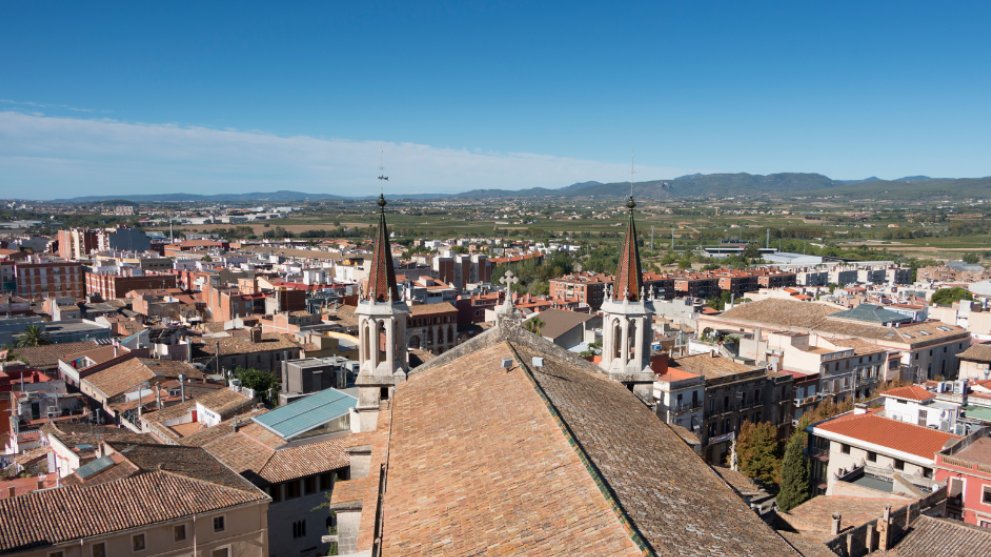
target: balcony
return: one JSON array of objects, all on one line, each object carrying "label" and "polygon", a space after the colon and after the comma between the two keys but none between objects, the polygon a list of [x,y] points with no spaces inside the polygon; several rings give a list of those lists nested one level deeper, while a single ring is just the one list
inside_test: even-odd
[{"label": "balcony", "polygon": [[669,407],[665,407],[665,410],[673,415],[678,416],[688,413],[702,410],[703,405],[699,402],[694,404],[687,403],[674,405]]},{"label": "balcony", "polygon": [[814,404],[818,399],[820,395],[812,395],[805,397],[797,397],[793,400],[795,407],[802,407],[807,405]]}]

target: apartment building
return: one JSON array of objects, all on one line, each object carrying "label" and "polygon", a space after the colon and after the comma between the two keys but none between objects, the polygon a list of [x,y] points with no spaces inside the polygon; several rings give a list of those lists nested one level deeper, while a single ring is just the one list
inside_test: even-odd
[{"label": "apartment building", "polygon": [[782,437],[787,434],[792,422],[793,404],[793,378],[788,374],[769,372],[766,367],[743,364],[714,352],[677,358],[669,363],[669,372],[673,369],[699,376],[704,380],[704,396],[703,422],[699,435],[703,445],[703,456],[709,463],[721,465],[725,462],[735,436],[745,421],[754,423],[769,422],[777,426]]},{"label": "apartment building", "polygon": [[16,292],[18,296],[33,299],[62,296],[79,298],[84,295],[85,287],[84,274],[82,264],[78,262],[62,261],[41,261],[35,258],[15,264],[16,286]]},{"label": "apartment building", "polygon": [[406,340],[408,348],[417,348],[425,350],[437,355],[447,351],[457,345],[457,332],[458,310],[448,302],[431,304],[416,304],[411,306],[406,331]]},{"label": "apartment building", "polygon": [[101,456],[75,470],[61,481],[63,486],[0,500],[0,521],[4,526],[0,539],[0,550],[3,554],[30,557],[103,557],[121,555],[190,555],[216,557],[268,557],[268,495],[222,464],[201,448],[110,441],[100,444]]},{"label": "apartment building", "polygon": [[705,299],[709,299],[720,295],[719,278],[707,273],[690,273],[690,274],[679,276],[675,279],[674,285],[674,289],[677,296]]},{"label": "apartment building", "polygon": [[586,304],[596,311],[600,309],[605,297],[605,292],[607,285],[611,285],[613,281],[612,276],[601,273],[583,272],[563,276],[549,281],[549,297],[554,300],[559,300],[563,301],[574,300],[581,304]]},{"label": "apartment building", "polygon": [[668,367],[663,374],[657,376],[654,383],[654,399],[656,403],[655,411],[661,419],[667,423],[681,426],[700,436],[704,419],[705,381],[704,375],[672,367]]},{"label": "apartment building", "polygon": [[962,432],[962,424],[958,424],[961,414],[961,405],[950,401],[939,400],[937,394],[917,385],[910,385],[887,390],[880,393],[883,404],[883,415],[887,418],[939,430],[958,434]]},{"label": "apartment building", "polygon": [[176,288],[176,274],[149,274],[131,275],[114,272],[85,272],[85,289],[87,295],[99,295],[103,300],[123,299],[128,292],[135,290],[155,289],[160,290]]},{"label": "apartment building", "polygon": [[920,493],[931,492],[935,485],[935,456],[948,442],[960,439],[957,435],[880,416],[873,412],[858,409],[814,425],[811,430],[810,453],[812,457],[811,478],[815,491],[829,495],[849,494],[855,491],[863,495],[864,489],[878,497],[900,494],[915,497]]},{"label": "apartment building", "polygon": [[816,395],[820,398],[827,396],[838,402],[853,398],[867,397],[883,380],[888,360],[885,349],[853,339],[846,340],[830,339],[816,334],[782,331],[768,333],[766,339],[754,336],[740,340],[740,355],[761,362],[768,362],[776,369],[816,376],[819,380]]},{"label": "apartment building", "polygon": [[967,524],[984,528],[991,528],[991,437],[991,428],[983,427],[941,449],[935,456],[935,479],[938,483],[947,487],[947,514]]},{"label": "apartment building", "polygon": [[912,322],[910,318],[867,303],[845,311],[830,305],[780,299],[767,299],[761,301],[743,304],[717,315],[700,315],[697,330],[749,335],[756,338],[766,339],[771,332],[779,331],[817,334],[835,344],[863,342],[888,351],[892,357],[882,380],[906,380],[917,382],[938,377],[955,378],[959,367],[957,355],[971,345],[970,333],[966,329],[936,321]]},{"label": "apartment building", "polygon": [[105,250],[109,248],[108,237],[103,230],[73,228],[66,230],[59,230],[56,236],[58,243],[58,254],[62,259],[79,261],[87,258],[92,252]]}]

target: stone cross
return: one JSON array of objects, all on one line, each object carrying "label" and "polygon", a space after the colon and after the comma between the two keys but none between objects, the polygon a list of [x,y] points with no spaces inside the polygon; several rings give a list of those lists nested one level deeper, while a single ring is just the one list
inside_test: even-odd
[{"label": "stone cross", "polygon": [[519,279],[509,270],[507,270],[503,277],[498,280],[506,287],[506,292],[504,302],[501,308],[497,311],[500,321],[504,320],[507,318],[513,319],[514,315],[514,308],[512,300],[512,286],[518,283]]},{"label": "stone cross", "polygon": [[514,274],[511,270],[507,270],[503,277],[499,279],[499,282],[503,284],[507,289],[507,291],[511,291],[513,285],[517,284],[520,280]]}]

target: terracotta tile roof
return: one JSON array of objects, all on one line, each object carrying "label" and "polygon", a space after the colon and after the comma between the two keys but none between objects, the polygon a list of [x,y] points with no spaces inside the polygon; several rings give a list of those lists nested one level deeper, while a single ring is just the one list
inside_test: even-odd
[{"label": "terracotta tile roof", "polygon": [[[394,426],[389,451],[389,488],[385,505],[384,553],[408,555],[476,554],[484,552],[539,555],[579,548],[590,554],[639,554],[635,547],[523,372],[508,373],[498,365],[503,357],[514,358],[511,348],[503,342],[474,353],[471,366],[455,364],[412,376],[395,400]],[[464,389],[468,373],[475,376],[470,389]],[[490,394],[500,392],[497,400]]]},{"label": "terracotta tile roof", "polygon": [[410,306],[410,317],[416,317],[425,315],[444,314],[449,313],[456,314],[458,310],[453,305],[448,302],[440,302],[442,303],[421,304],[417,304]]},{"label": "terracotta tile roof", "polygon": [[889,389],[881,392],[880,395],[895,398],[911,400],[923,402],[935,399],[936,395],[924,388],[917,385],[911,385]]},{"label": "terracotta tile roof", "polygon": [[747,496],[760,494],[763,490],[750,478],[743,473],[739,471],[724,467],[714,466],[713,470],[725,481],[739,493],[743,496]]},{"label": "terracotta tile roof", "polygon": [[268,446],[239,430],[219,438],[204,445],[203,448],[216,458],[237,472],[242,475],[250,474],[254,477],[264,467],[274,452],[274,448]]},{"label": "terracotta tile roof", "polygon": [[872,413],[858,414],[849,413],[815,426],[815,430],[830,432],[873,444],[886,447],[906,453],[932,460],[936,452],[940,451],[947,442],[961,438],[956,435],[882,417]]},{"label": "terracotta tile roof", "polygon": [[94,341],[54,344],[34,347],[20,348],[14,350],[14,357],[32,366],[42,369],[50,369],[57,368],[59,360],[70,354],[97,347],[98,345]]},{"label": "terracotta tile roof", "polygon": [[[426,555],[494,553],[632,555],[650,552],[699,555],[722,554],[781,555],[796,554],[787,543],[759,519],[697,455],[622,384],[608,379],[596,366],[521,329],[501,325],[414,370],[393,396],[384,515],[383,549],[385,554]],[[375,504],[375,494],[370,488],[363,503],[363,520]],[[358,539],[371,543],[364,523]],[[533,357],[543,358],[543,367],[530,368]],[[505,357],[516,362],[508,371],[500,364]]]},{"label": "terracotta tile roof", "polygon": [[259,490],[236,489],[162,470],[95,485],[71,486],[36,492],[16,498],[0,500],[0,521],[4,526],[0,531],[0,551],[13,551],[60,543],[76,539],[100,535],[177,519],[183,517],[247,504],[263,502],[269,498]]},{"label": "terracotta tile roof", "polygon": [[331,470],[346,468],[349,464],[349,459],[345,450],[346,441],[342,437],[311,442],[307,442],[297,446],[289,446],[276,451],[258,474],[269,483],[283,482]]},{"label": "terracotta tile roof", "polygon": [[911,503],[910,499],[896,496],[879,498],[829,495],[819,495],[808,500],[787,512],[779,512],[779,518],[807,538],[817,543],[824,544],[835,537],[831,533],[831,521],[833,513],[840,513],[842,517],[841,527],[845,529],[851,526],[855,527],[876,519],[882,516],[886,505],[896,509]]},{"label": "terracotta tile roof", "polygon": [[582,324],[594,318],[596,316],[586,313],[582,313],[558,309],[548,309],[543,311],[539,315],[539,319],[544,323],[541,329],[541,336],[553,340]]},{"label": "terracotta tile roof", "polygon": [[385,207],[386,203],[384,196],[380,196],[378,203],[381,209],[379,224],[372,257],[368,271],[368,284],[363,297],[365,299],[382,302],[390,299],[396,301],[400,301],[396,280],[392,257],[390,240],[385,217]]},{"label": "terracotta tile roof", "polygon": [[346,452],[347,435],[315,438],[288,444],[259,425],[252,423],[226,435],[213,440],[203,446],[209,453],[242,475],[260,484],[272,484],[347,467],[349,462]]},{"label": "terracotta tile roof", "polygon": [[706,353],[676,358],[669,366],[688,372],[703,375],[707,378],[713,378],[765,369],[761,366],[747,365],[723,356]]},{"label": "terracotta tile roof", "polygon": [[291,335],[275,333],[266,333],[261,336],[261,342],[252,342],[250,338],[242,336],[233,336],[203,339],[202,344],[197,344],[197,348],[207,355],[215,355],[217,351],[217,344],[219,340],[221,355],[253,353],[299,348],[299,344],[293,341]]},{"label": "terracotta tile roof", "polygon": [[987,363],[991,363],[991,344],[974,344],[956,356],[960,359],[977,362]]},{"label": "terracotta tile roof", "polygon": [[928,344],[942,339],[959,337],[961,340],[970,335],[965,329],[935,321],[902,324],[897,327],[889,327],[884,325],[844,319],[835,319],[831,316],[842,310],[823,304],[781,299],[767,299],[737,306],[723,313],[718,319],[733,322],[746,322],[766,326],[810,330],[815,330],[821,334],[846,336],[858,339],[910,344]]},{"label": "terracotta tile roof", "polygon": [[[261,408],[259,409],[253,409],[223,421],[215,426],[211,427],[189,436],[181,439],[180,443],[187,446],[203,446],[222,437],[229,435],[233,432],[233,426],[235,422],[242,424],[251,424],[250,418],[256,415],[263,414],[269,410]],[[271,436],[281,442],[281,440],[273,434]]]},{"label": "terracotta tile roof", "polygon": [[56,437],[62,444],[71,449],[75,449],[81,445],[95,448],[103,441],[117,441],[143,443],[151,441],[151,435],[144,433],[138,434],[126,429],[109,426],[98,426],[89,424],[56,423],[52,422],[42,427],[42,431],[47,435]]},{"label": "terracotta tile roof", "polygon": [[181,417],[196,407],[198,403],[224,417],[229,416],[233,413],[248,408],[254,404],[254,399],[248,397],[243,394],[228,388],[220,388],[193,398],[188,395],[186,401],[155,411],[143,413],[142,420],[146,422],[161,422]]},{"label": "terracotta tile roof", "polygon": [[361,478],[353,478],[346,481],[336,482],[331,495],[331,503],[332,507],[343,507],[361,503],[365,496],[371,477],[366,476]]},{"label": "terracotta tile roof", "polygon": [[858,339],[828,339],[835,345],[843,347],[852,348],[856,355],[861,355],[876,354],[880,352],[888,352],[885,349],[875,344]]},{"label": "terracotta tile roof", "polygon": [[629,209],[629,224],[621,251],[613,286],[612,295],[613,300],[627,299],[632,301],[639,300],[643,286],[643,279],[634,216],[635,203],[632,194],[626,204]]},{"label": "terracotta tile roof", "polygon": [[991,555],[991,530],[968,525],[957,521],[926,516],[922,515],[913,523],[911,528],[906,534],[888,554],[897,557],[967,556]]},{"label": "terracotta tile roof", "polygon": [[676,382],[684,380],[697,379],[701,377],[702,374],[669,366],[667,372],[656,377],[656,381],[669,382]]},{"label": "terracotta tile roof", "polygon": [[145,381],[150,381],[157,378],[177,378],[181,373],[190,378],[197,378],[202,377],[202,373],[194,367],[184,362],[143,358],[133,358],[96,372],[82,379],[81,382],[88,383],[109,398],[115,397],[128,391]]},{"label": "terracotta tile roof", "polygon": [[0,480],[0,499],[9,498],[12,490],[15,497],[29,493],[39,489],[39,481],[41,484],[41,489],[47,489],[56,487],[58,483],[58,476],[56,472],[46,474],[37,476],[31,476]]},{"label": "terracotta tile roof", "polygon": [[118,356],[126,354],[131,351],[127,349],[110,345],[102,345],[96,346],[90,345],[87,349],[80,351],[67,354],[63,357],[59,359],[68,363],[81,358],[85,356],[97,364],[109,361]]}]

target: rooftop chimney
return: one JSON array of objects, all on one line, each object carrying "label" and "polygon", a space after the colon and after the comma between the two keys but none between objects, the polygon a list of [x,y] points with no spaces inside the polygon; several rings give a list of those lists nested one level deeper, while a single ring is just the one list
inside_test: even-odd
[{"label": "rooftop chimney", "polygon": [[831,531],[831,535],[835,536],[839,535],[841,528],[841,513],[832,513]]}]

